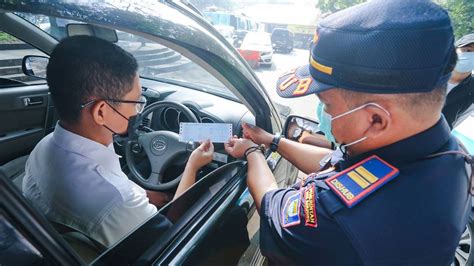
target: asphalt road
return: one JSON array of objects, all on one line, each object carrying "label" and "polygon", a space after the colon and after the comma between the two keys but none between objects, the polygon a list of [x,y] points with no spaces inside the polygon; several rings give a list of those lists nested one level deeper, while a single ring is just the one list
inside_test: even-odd
[{"label": "asphalt road", "polygon": [[290,54],[274,53],[273,58],[273,63],[271,67],[262,66],[255,70],[257,75],[269,93],[273,101],[289,106],[292,110],[292,113],[310,118],[315,119],[316,115],[317,96],[313,95],[297,98],[286,99],[279,96],[276,91],[276,81],[280,75],[292,69],[302,65],[308,64],[309,50],[294,49]]}]

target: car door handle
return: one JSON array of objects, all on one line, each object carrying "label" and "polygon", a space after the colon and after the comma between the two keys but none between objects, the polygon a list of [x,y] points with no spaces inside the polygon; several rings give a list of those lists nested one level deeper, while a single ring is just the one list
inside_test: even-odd
[{"label": "car door handle", "polygon": [[42,97],[26,97],[28,98],[24,98],[23,101],[25,107],[32,106],[40,105],[44,103],[44,101]]}]

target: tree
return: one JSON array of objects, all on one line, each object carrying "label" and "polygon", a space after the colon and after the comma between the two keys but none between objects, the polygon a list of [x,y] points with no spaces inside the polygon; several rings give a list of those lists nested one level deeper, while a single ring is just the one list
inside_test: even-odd
[{"label": "tree", "polygon": [[471,33],[474,33],[474,1],[470,0],[437,0],[435,1],[445,8],[449,12],[451,19],[456,39],[458,39],[464,35]]},{"label": "tree", "polygon": [[192,0],[188,2],[190,2],[196,6],[199,10],[203,11],[207,8],[211,7],[215,7],[223,9],[228,10],[232,8],[232,1],[212,0]]},{"label": "tree", "polygon": [[316,7],[320,9],[322,13],[333,13],[344,9],[360,3],[366,2],[366,0],[318,0],[316,6]]},{"label": "tree", "polygon": [[[458,39],[464,35],[471,33],[474,33],[474,0],[433,0],[442,6],[449,12],[451,19],[456,39]],[[333,13],[352,6],[367,1],[365,0],[318,0],[316,7],[320,9],[324,13]]]}]

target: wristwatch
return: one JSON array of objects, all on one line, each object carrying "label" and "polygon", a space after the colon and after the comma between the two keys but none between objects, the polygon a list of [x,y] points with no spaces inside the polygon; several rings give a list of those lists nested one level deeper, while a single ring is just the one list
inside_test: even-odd
[{"label": "wristwatch", "polygon": [[278,146],[281,139],[281,135],[280,133],[276,133],[270,145],[270,149],[273,153],[274,152],[278,150]]}]

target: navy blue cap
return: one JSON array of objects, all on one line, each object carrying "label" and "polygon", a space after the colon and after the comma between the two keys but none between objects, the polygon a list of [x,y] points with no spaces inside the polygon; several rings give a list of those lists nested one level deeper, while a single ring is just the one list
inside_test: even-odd
[{"label": "navy blue cap", "polygon": [[280,96],[286,98],[297,97],[320,92],[336,87],[361,92],[386,94],[428,92],[448,81],[450,74],[445,71],[454,48],[454,38],[450,20],[447,12],[439,6],[428,0],[373,0],[335,13],[321,20],[317,28],[311,47],[310,64],[300,67],[281,76],[277,84],[277,91]]}]

